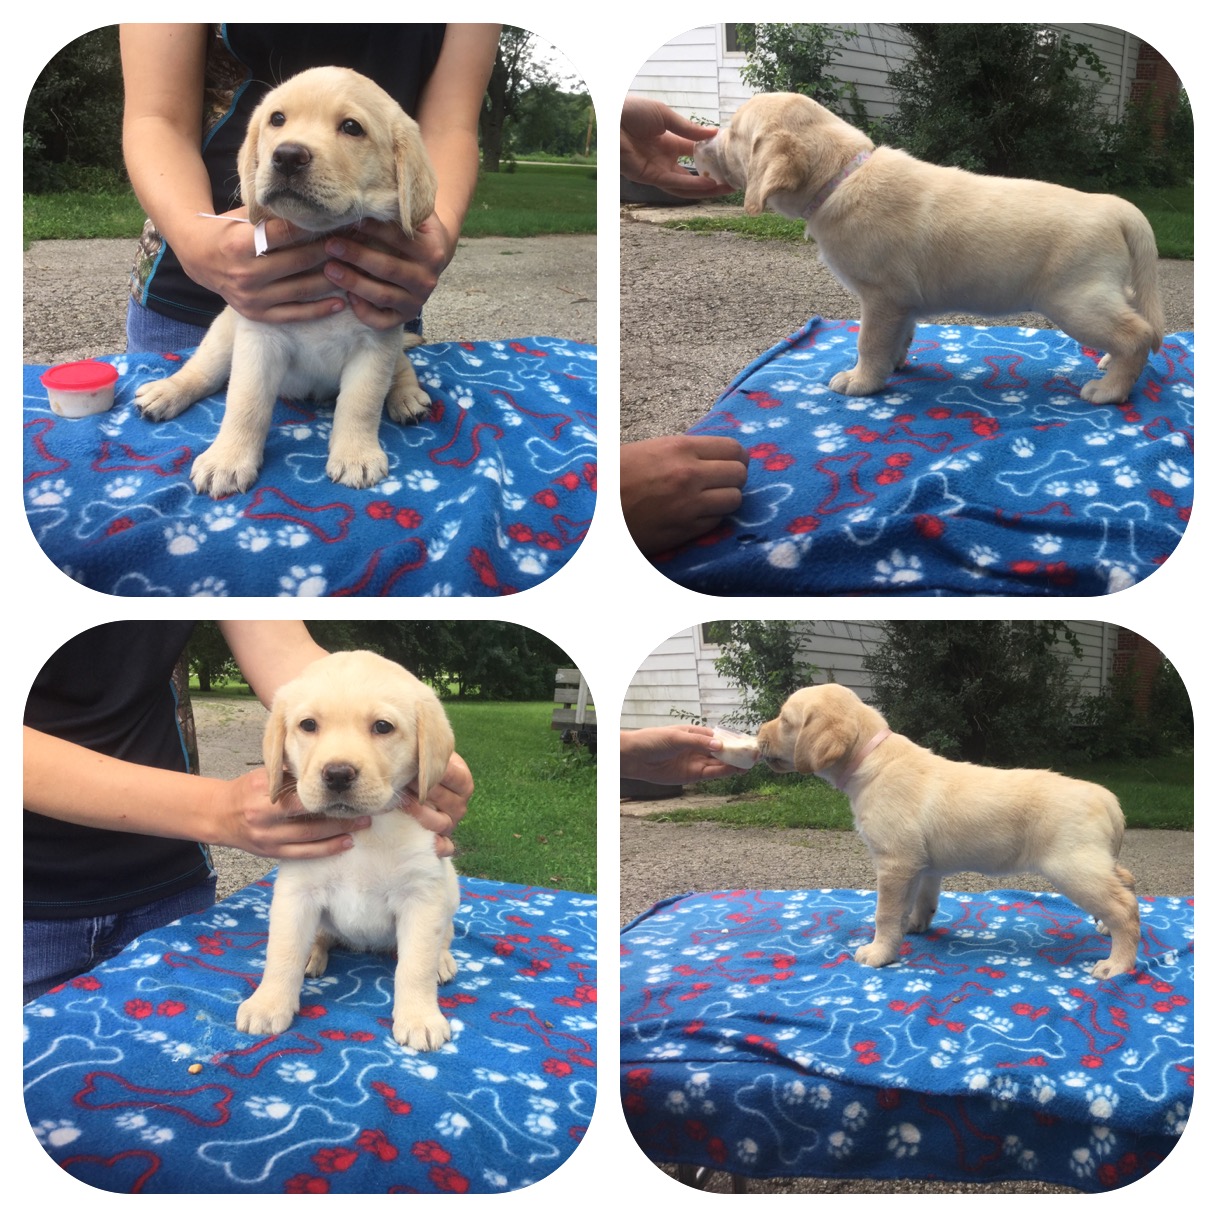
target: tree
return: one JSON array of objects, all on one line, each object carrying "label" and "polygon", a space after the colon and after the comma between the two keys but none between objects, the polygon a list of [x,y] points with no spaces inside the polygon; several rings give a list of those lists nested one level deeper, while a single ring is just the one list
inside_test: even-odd
[{"label": "tree", "polygon": [[728,715],[723,724],[754,731],[761,724],[778,716],[783,703],[794,691],[811,683],[817,667],[797,659],[798,650],[806,638],[808,626],[801,621],[715,621],[706,627],[706,637],[720,646],[722,655],[714,660],[715,669],[740,691],[740,709]]},{"label": "tree", "polygon": [[116,25],[95,29],[68,43],[47,64],[32,87],[23,119],[24,189],[30,194],[65,188],[73,176],[73,167],[94,166],[116,175],[123,171],[121,133],[123,91]]},{"label": "tree", "polygon": [[894,729],[942,755],[979,763],[1030,766],[1048,763],[1065,752],[1071,740],[1080,691],[1061,641],[1079,656],[1079,642],[1062,622],[980,621],[886,621],[883,642],[863,660],[873,679],[874,699]]},{"label": "tree", "polygon": [[857,116],[858,106],[855,87],[829,75],[828,70],[842,48],[839,39],[842,32],[833,26],[807,23],[754,23],[735,26],[738,41],[745,54],[746,62],[740,72],[743,82],[758,92],[796,92],[809,97],[843,117]]},{"label": "tree", "polygon": [[209,693],[215,684],[238,678],[240,674],[227,643],[216,622],[199,622],[193,631],[187,650],[189,669],[198,681],[200,693]]},{"label": "tree", "polygon": [[[899,109],[886,122],[882,137],[924,160],[986,173],[1053,180],[1086,178],[1095,168],[1107,121],[1097,102],[1098,88],[1107,74],[1093,48],[1040,26],[1024,23],[899,25],[911,43],[912,56],[887,77]],[[1084,80],[1077,70],[1082,63],[1099,79]]]},{"label": "tree", "polygon": [[483,103],[479,123],[483,172],[499,172],[504,148],[504,137],[507,123],[518,111],[528,80],[542,74],[533,60],[535,34],[519,27],[504,24],[500,36],[499,46]]}]

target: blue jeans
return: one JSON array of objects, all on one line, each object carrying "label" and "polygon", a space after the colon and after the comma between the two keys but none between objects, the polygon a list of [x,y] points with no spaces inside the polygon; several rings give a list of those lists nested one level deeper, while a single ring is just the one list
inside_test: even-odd
[{"label": "blue jeans", "polygon": [[129,943],[142,934],[162,927],[184,916],[209,909],[215,902],[216,880],[214,876],[175,895],[118,914],[62,920],[26,919],[23,928],[23,1004],[27,1004],[53,987],[65,983],[120,953]]}]

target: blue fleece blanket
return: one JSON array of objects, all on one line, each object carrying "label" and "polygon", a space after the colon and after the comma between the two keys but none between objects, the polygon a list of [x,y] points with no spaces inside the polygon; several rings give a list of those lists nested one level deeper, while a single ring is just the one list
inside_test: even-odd
[{"label": "blue fleece blanket", "polygon": [[414,349],[409,356],[435,404],[430,416],[412,427],[382,420],[380,436],[391,461],[388,478],[369,490],[354,490],[332,483],[324,472],[333,407],[284,400],[277,403],[261,475],[249,492],[218,501],[196,495],[189,479],[191,464],[218,434],[225,393],[203,399],[173,421],[151,424],[132,404],[136,386],[180,367],[181,356],[118,355],[107,358],[120,372],[114,409],[107,414],[71,421],[51,413],[37,366],[24,368],[24,493],[29,527],[51,561],[74,579],[102,593],[136,596],[294,596],[501,595],[530,588],[553,575],[579,546],[593,514],[596,486],[596,348],[571,341],[533,336],[515,341],[434,344]]},{"label": "blue fleece blanket", "polygon": [[743,508],[711,534],[653,561],[667,577],[694,590],[717,595],[1101,595],[1141,581],[1169,558],[1188,522],[1193,496],[1193,333],[1169,334],[1124,406],[1094,406],[1079,398],[1080,385],[1094,377],[1097,355],[1056,330],[918,326],[908,366],[898,372],[881,395],[853,399],[828,390],[830,378],[856,362],[857,322],[814,320],[744,369],[692,433],[737,437],[751,455]]},{"label": "blue fleece blanket", "polygon": [[627,1120],[638,1145],[655,1162],[691,1164],[757,1177],[928,1178],[955,1181],[1039,1180],[1095,1192],[1121,1186],[1146,1174],[1168,1154],[1187,1123],[1193,1090],[1194,996],[1193,899],[1141,897],[1142,948],[1136,972],[1099,983],[1088,968],[1109,949],[1085,914],[1061,896],[1002,889],[980,894],[944,894],[930,933],[907,937],[899,962],[875,971],[852,962],[852,950],[872,937],[875,895],[862,890],[697,893],[661,903],[625,929],[622,940],[621,1089]]},{"label": "blue fleece blanket", "polygon": [[500,1192],[527,1186],[557,1169],[578,1146],[594,1108],[596,1009],[595,899],[565,892],[463,879],[454,950],[459,974],[440,989],[441,1005],[453,1026],[453,1040],[437,1052],[420,1054],[397,1045],[391,1034],[392,958],[334,952],[325,976],[305,982],[300,1014],[284,1034],[258,1038],[235,1031],[235,1010],[261,979],[270,893],[269,881],[251,885],[210,910],[140,938],[115,959],[24,1008],[26,1110],[38,1141],[64,1171],[100,1190],[134,1193]]}]

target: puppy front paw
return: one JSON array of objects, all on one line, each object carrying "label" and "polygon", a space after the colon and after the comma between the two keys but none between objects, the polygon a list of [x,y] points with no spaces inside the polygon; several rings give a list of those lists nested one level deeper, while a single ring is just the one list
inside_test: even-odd
[{"label": "puppy front paw", "polygon": [[875,943],[870,943],[860,947],[855,951],[854,958],[857,963],[867,967],[878,968],[889,964],[895,960],[895,953]]},{"label": "puppy front paw", "polygon": [[394,1038],[399,1044],[421,1052],[436,1050],[451,1039],[451,1025],[437,1008],[424,1013],[410,1012],[394,1016],[393,1030]]},{"label": "puppy front paw", "polygon": [[885,384],[885,380],[881,379],[876,380],[871,377],[863,375],[857,367],[849,371],[837,373],[829,383],[829,387],[832,391],[846,395],[855,396],[869,396],[881,392]]},{"label": "puppy front paw", "polygon": [[326,472],[331,481],[357,489],[370,488],[387,477],[389,469],[387,455],[377,446],[373,451],[355,450],[349,451],[331,450],[326,466]]},{"label": "puppy front paw", "polygon": [[281,1000],[277,995],[267,994],[261,987],[239,1006],[236,1017],[236,1027],[240,1032],[255,1035],[279,1034],[289,1027],[298,1009],[298,997],[294,1002]]},{"label": "puppy front paw", "polygon": [[143,416],[153,421],[163,421],[171,419],[184,412],[195,400],[174,383],[176,377],[169,377],[165,379],[145,382],[137,388],[134,396],[135,404]]},{"label": "puppy front paw", "polygon": [[256,480],[260,465],[250,458],[227,459],[223,453],[217,453],[215,444],[196,458],[191,471],[191,479],[198,493],[205,494],[217,499],[248,490]]}]

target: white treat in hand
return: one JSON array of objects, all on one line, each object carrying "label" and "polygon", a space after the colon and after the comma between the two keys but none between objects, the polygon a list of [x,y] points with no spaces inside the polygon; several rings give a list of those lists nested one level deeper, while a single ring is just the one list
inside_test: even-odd
[{"label": "white treat in hand", "polygon": [[714,739],[722,745],[715,755],[723,762],[741,769],[751,769],[759,760],[759,741],[754,737],[719,728],[715,730]]}]

